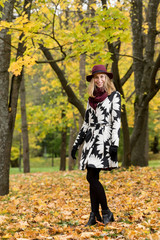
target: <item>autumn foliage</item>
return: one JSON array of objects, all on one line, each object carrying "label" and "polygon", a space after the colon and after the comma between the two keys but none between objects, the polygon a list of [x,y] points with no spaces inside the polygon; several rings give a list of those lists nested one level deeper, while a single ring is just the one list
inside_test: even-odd
[{"label": "autumn foliage", "polygon": [[91,227],[83,227],[88,219],[90,211],[90,204],[88,188],[88,184],[86,180],[86,172],[77,170],[70,172],[60,172],[23,174],[11,175],[11,186],[9,195],[0,198],[1,202],[0,209],[0,239],[20,240],[27,239],[63,239],[61,240],[70,239],[130,239],[145,239],[156,240],[160,239],[160,190],[159,186],[160,174],[159,169],[153,169],[148,167],[144,168],[134,168],[132,167],[128,170],[119,169],[112,172],[101,172],[100,179],[104,186],[106,193],[110,209],[113,211],[116,221],[105,226],[98,224]]}]

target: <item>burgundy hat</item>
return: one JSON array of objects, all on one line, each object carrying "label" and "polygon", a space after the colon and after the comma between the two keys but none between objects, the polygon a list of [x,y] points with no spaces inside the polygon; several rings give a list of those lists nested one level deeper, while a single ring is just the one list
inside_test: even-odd
[{"label": "burgundy hat", "polygon": [[93,77],[94,74],[97,73],[105,73],[111,80],[113,77],[113,73],[111,73],[107,72],[107,71],[104,65],[95,65],[92,69],[92,75],[90,75],[86,76],[86,79],[89,83]]}]

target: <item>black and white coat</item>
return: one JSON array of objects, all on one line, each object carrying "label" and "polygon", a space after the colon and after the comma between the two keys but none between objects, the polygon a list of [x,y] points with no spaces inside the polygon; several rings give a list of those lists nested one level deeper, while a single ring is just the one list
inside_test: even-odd
[{"label": "black and white coat", "polygon": [[119,146],[120,127],[121,123],[120,124],[121,106],[121,99],[119,91],[113,91],[107,98],[101,102],[97,104],[96,110],[93,109],[88,102],[84,121],[80,131],[75,141],[73,146],[77,148],[84,142],[84,144],[81,156],[80,165],[80,169],[83,170],[88,166],[89,167],[105,169],[116,168],[118,167],[118,162],[111,159],[109,151],[110,146]]}]

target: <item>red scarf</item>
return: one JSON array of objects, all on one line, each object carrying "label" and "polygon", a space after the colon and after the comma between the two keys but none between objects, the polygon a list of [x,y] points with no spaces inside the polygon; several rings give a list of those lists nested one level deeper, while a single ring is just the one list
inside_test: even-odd
[{"label": "red scarf", "polygon": [[93,95],[96,97],[89,97],[89,103],[91,107],[95,110],[97,106],[98,103],[103,101],[108,95],[106,91],[104,89],[96,88],[94,91]]}]

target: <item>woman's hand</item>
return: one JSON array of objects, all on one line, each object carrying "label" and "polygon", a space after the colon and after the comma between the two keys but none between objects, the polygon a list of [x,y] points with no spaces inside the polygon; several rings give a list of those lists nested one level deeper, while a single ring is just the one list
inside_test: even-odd
[{"label": "woman's hand", "polygon": [[76,159],[76,155],[75,157],[77,150],[77,149],[74,145],[71,152],[72,159],[73,158],[75,161]]},{"label": "woman's hand", "polygon": [[111,158],[112,161],[117,162],[117,153],[118,147],[116,146],[111,145],[109,151]]}]

